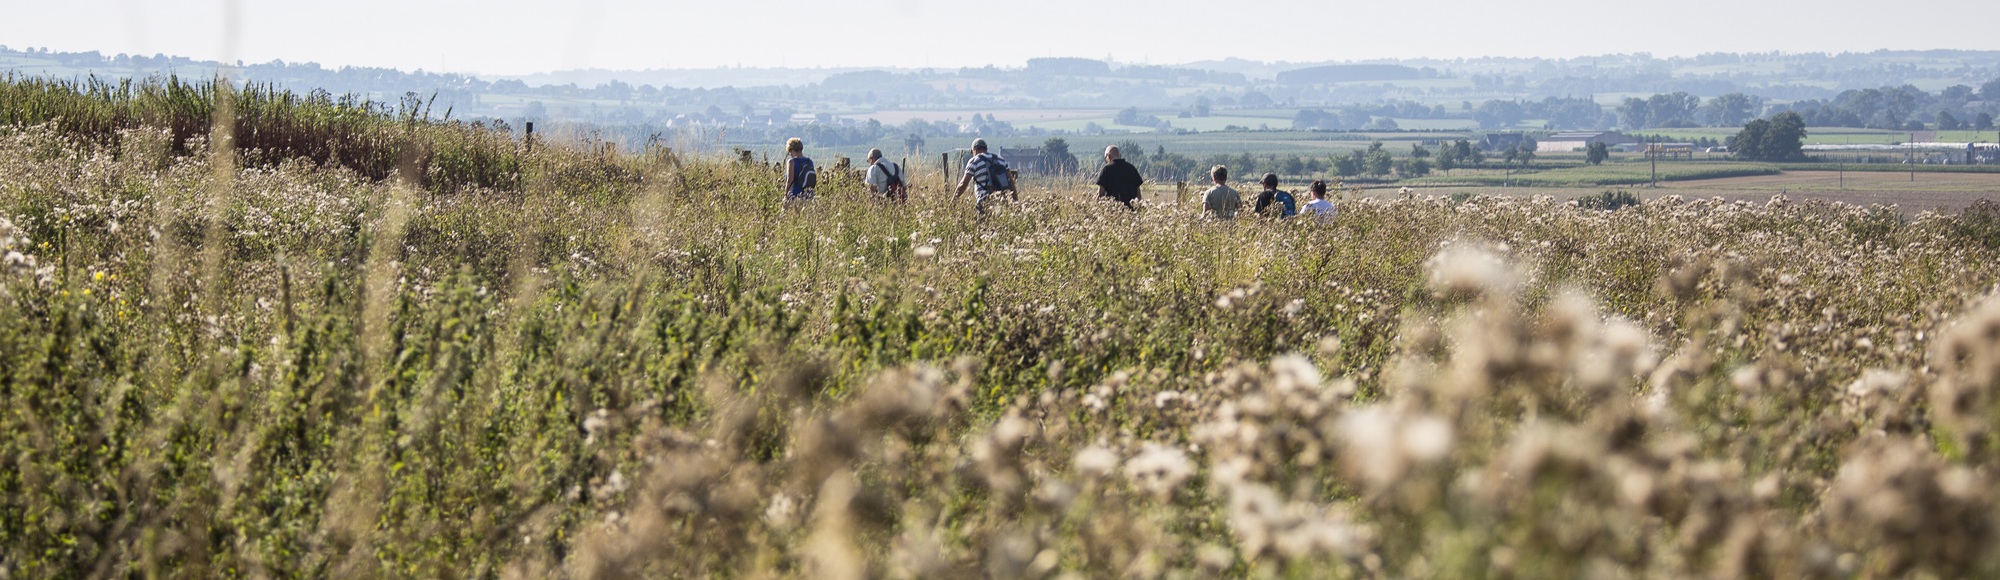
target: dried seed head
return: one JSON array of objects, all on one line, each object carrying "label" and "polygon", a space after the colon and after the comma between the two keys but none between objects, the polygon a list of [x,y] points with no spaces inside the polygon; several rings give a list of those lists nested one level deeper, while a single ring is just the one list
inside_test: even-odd
[{"label": "dried seed head", "polygon": [[1428,268],[1432,289],[1440,294],[1463,296],[1511,296],[1521,281],[1521,276],[1498,255],[1485,249],[1465,244],[1452,244],[1429,259]]},{"label": "dried seed head", "polygon": [[1156,443],[1147,442],[1140,453],[1125,463],[1125,475],[1139,488],[1162,498],[1172,495],[1194,474],[1194,466],[1185,453],[1178,449]]},{"label": "dried seed head", "polygon": [[1077,453],[1072,462],[1073,468],[1083,477],[1087,479],[1101,479],[1107,477],[1117,469],[1119,462],[1119,457],[1117,453],[1109,448],[1101,445],[1092,445]]}]

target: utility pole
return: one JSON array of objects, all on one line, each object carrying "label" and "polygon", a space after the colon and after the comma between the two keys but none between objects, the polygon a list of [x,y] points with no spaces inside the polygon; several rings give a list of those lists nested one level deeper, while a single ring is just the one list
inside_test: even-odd
[{"label": "utility pole", "polygon": [[1910,170],[1909,181],[1914,182],[1915,173],[1914,150],[1914,145],[1915,135],[1912,131],[1907,149],[1906,162]]},{"label": "utility pole", "polygon": [[1660,147],[1658,143],[1658,136],[1652,138],[1653,143],[1648,148],[1648,154],[1651,159],[1651,182],[1649,187],[1653,188],[1657,188],[1657,163],[1660,152]]}]

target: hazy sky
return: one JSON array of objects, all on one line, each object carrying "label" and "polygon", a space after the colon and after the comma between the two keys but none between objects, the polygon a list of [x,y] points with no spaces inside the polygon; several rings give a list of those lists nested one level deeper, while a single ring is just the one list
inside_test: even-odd
[{"label": "hazy sky", "polygon": [[[515,75],[574,68],[630,69],[747,66],[903,67],[1016,66],[1033,57],[1076,56],[1161,64],[1233,57],[1270,61],[1348,60],[1391,57],[1572,56],[1640,52],[1666,56],[1719,52],[1826,52],[1940,48],[2000,49],[2000,2],[1982,1],[1913,5],[1857,0],[1689,0],[1642,2],[1615,0],[1436,0],[1345,2],[1260,0],[1113,2],[1014,0],[955,3],[911,0],[799,1],[461,0],[0,0],[0,45],[78,51],[298,62]],[[238,17],[233,46],[225,15],[233,3]]]}]

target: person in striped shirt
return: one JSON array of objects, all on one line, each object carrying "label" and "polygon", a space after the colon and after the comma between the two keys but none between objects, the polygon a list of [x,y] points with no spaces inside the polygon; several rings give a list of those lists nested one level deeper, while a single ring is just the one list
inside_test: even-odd
[{"label": "person in striped shirt", "polygon": [[989,190],[990,179],[988,173],[995,170],[1002,171],[1008,170],[1004,160],[996,155],[989,153],[987,143],[982,139],[975,139],[972,145],[973,155],[968,159],[964,173],[956,191],[956,195],[962,195],[969,186],[974,187],[976,199],[976,208],[983,213],[986,207],[988,198],[997,191]]}]

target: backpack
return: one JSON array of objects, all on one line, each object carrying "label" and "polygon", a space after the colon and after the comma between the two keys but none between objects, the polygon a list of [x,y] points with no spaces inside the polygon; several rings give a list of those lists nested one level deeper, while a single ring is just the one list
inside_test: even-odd
[{"label": "backpack", "polygon": [[1295,197],[1287,191],[1280,190],[1275,193],[1275,201],[1281,205],[1280,218],[1286,218],[1291,217],[1297,214]]},{"label": "backpack", "polygon": [[1012,191],[1015,187],[1009,172],[1009,167],[1005,160],[994,154],[987,153],[987,170],[980,186],[988,192]]},{"label": "backpack", "polygon": [[799,189],[806,192],[815,191],[817,184],[817,173],[811,158],[800,157],[794,162],[793,171],[794,169],[793,182],[800,185]]},{"label": "backpack", "polygon": [[[884,160],[880,160],[875,164],[882,169],[886,179],[886,184],[882,193],[887,197],[894,199],[902,199],[905,194],[905,185],[901,173],[901,168]],[[890,171],[893,166],[895,171]]]}]

